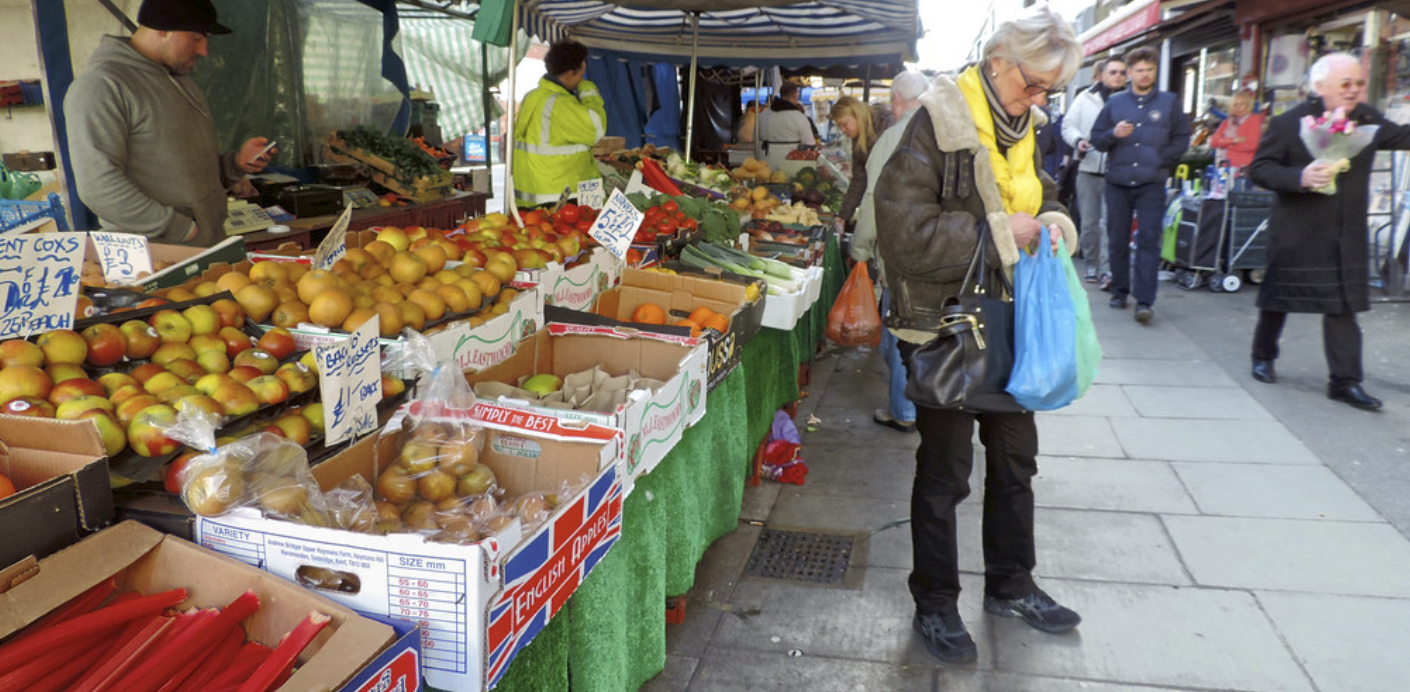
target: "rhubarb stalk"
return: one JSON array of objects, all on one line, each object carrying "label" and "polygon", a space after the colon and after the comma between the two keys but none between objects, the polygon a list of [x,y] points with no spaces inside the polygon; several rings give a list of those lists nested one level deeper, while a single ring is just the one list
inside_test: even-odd
[{"label": "rhubarb stalk", "polygon": [[126,692],[154,692],[185,667],[190,660],[219,643],[232,628],[239,628],[241,622],[259,610],[259,600],[253,591],[246,591],[213,617],[198,620],[187,629],[163,644],[158,651],[138,668],[125,676],[116,688]]},{"label": "rhubarb stalk", "polygon": [[330,617],[321,613],[313,612],[307,616],[290,632],[286,634],[270,656],[241,686],[238,692],[267,692],[274,689],[280,677],[291,671],[294,663],[299,655],[318,633],[331,621]]},{"label": "rhubarb stalk", "polygon": [[16,642],[0,646],[0,670],[8,670],[66,640],[92,632],[107,629],[147,615],[151,615],[178,604],[186,599],[186,592],[183,588],[142,597],[77,616]]}]

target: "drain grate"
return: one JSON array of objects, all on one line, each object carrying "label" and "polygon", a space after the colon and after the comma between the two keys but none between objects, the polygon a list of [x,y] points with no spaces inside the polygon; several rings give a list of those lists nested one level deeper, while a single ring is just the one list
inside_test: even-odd
[{"label": "drain grate", "polygon": [[858,552],[857,534],[836,534],[763,528],[745,567],[744,574],[764,578],[822,585],[843,583]]}]

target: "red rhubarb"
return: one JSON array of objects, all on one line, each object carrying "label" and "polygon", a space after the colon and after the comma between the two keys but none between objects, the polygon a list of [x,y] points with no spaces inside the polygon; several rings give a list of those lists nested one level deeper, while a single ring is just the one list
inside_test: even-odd
[{"label": "red rhubarb", "polygon": [[313,612],[307,616],[290,632],[284,636],[269,658],[239,687],[239,692],[268,692],[275,689],[280,678],[290,672],[299,655],[320,631],[331,622],[331,618],[321,613]]},{"label": "red rhubarb", "polygon": [[163,634],[174,622],[173,618],[155,615],[143,622],[138,630],[129,636],[125,636],[119,649],[97,666],[85,674],[71,692],[93,692],[104,689],[127,670],[135,665],[146,652],[150,651]]},{"label": "red rhubarb", "polygon": [[227,634],[226,638],[217,646],[179,687],[175,688],[177,692],[202,692],[208,688],[206,684],[229,668],[245,642],[245,633],[243,629],[236,628]]},{"label": "red rhubarb", "polygon": [[103,631],[93,632],[52,647],[0,676],[0,690],[27,690],[30,685],[46,677],[56,669],[72,665],[73,660],[81,654],[94,649],[101,653],[109,648],[105,641],[122,630],[118,626]]},{"label": "red rhubarb", "polygon": [[239,628],[242,621],[256,612],[259,607],[258,597],[251,591],[246,591],[213,617],[199,619],[186,630],[164,642],[161,647],[138,668],[125,675],[117,689],[127,692],[154,692],[187,666],[191,659],[203,654],[222,640],[231,629]]},{"label": "red rhubarb", "polygon": [[77,616],[16,642],[0,646],[0,670],[8,670],[56,645],[74,637],[124,624],[132,620],[160,612],[185,600],[186,592],[183,588],[142,597]]},{"label": "red rhubarb", "polygon": [[273,652],[270,648],[255,642],[247,642],[239,651],[226,670],[211,680],[204,690],[208,692],[223,692],[227,689],[231,692],[237,690],[244,680],[264,663]]},{"label": "red rhubarb", "polygon": [[59,692],[66,691],[69,684],[102,657],[106,652],[104,647],[98,645],[70,660],[68,664],[53,668],[47,676],[24,688],[25,692]]},{"label": "red rhubarb", "polygon": [[54,625],[64,622],[76,616],[89,613],[101,606],[116,589],[117,584],[115,578],[110,577],[91,588],[27,627],[10,643],[14,643]]}]

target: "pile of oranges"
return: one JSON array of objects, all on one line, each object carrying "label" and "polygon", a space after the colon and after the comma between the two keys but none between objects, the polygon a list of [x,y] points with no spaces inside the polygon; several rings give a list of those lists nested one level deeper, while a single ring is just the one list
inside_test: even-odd
[{"label": "pile of oranges", "polygon": [[[685,326],[690,328],[692,337],[699,337],[705,329],[712,329],[724,335],[729,329],[729,317],[703,305],[694,309],[688,316],[670,323],[674,326]],[[632,312],[631,321],[646,324],[667,324],[669,316],[665,309],[655,303],[643,303]]]}]

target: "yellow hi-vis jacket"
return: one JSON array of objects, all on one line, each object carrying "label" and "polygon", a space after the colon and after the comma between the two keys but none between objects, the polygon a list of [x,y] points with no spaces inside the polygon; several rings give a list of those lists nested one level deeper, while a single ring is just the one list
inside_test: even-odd
[{"label": "yellow hi-vis jacket", "polygon": [[576,95],[545,76],[524,99],[515,125],[513,173],[515,196],[520,204],[529,205],[551,204],[558,200],[566,187],[575,196],[577,182],[600,176],[590,149],[605,135],[606,116],[604,102],[595,84],[587,80],[580,81]]}]

